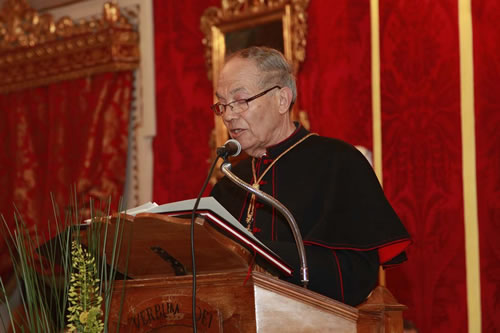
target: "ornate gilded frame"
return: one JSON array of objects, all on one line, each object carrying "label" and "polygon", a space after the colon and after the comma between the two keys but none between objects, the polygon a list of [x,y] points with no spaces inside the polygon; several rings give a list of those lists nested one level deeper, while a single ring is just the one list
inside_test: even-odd
[{"label": "ornate gilded frame", "polygon": [[4,93],[48,84],[64,80],[79,78],[102,72],[132,70],[138,67],[140,58],[138,33],[122,14],[116,3],[104,3],[102,17],[83,20],[77,23],[67,17],[63,17],[56,22],[50,14],[40,14],[30,7],[25,0],[6,0],[0,12],[0,93]]},{"label": "ornate gilded frame", "polygon": [[[226,51],[226,44],[225,35],[234,31],[256,27],[275,21],[281,21],[283,40],[283,52],[286,58],[293,64],[294,74],[298,73],[299,66],[305,60],[307,24],[307,8],[310,0],[221,0],[221,8],[210,7],[205,10],[201,18],[201,29],[205,36],[202,42],[205,46],[205,57],[208,76],[213,82],[214,92],[216,87],[218,74],[223,64]],[[215,117],[215,126],[211,144],[213,148],[223,145],[228,138],[228,134],[220,117]],[[307,124],[305,113],[294,110],[294,118],[299,119]]]}]

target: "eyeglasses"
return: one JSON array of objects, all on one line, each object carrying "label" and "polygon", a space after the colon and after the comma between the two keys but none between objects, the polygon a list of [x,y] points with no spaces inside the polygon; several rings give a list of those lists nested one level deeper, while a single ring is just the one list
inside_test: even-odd
[{"label": "eyeglasses", "polygon": [[281,89],[281,87],[277,85],[247,99],[242,99],[236,100],[227,104],[217,103],[211,106],[211,108],[215,113],[216,115],[221,116],[226,111],[227,107],[230,107],[232,112],[237,113],[241,113],[249,109],[248,103],[266,94],[272,90],[276,88]]}]

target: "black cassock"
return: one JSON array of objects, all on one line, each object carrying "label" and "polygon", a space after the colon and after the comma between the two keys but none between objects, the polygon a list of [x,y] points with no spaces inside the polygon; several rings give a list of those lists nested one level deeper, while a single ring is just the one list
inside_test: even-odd
[{"label": "black cassock", "polygon": [[[304,241],[309,269],[309,289],[351,305],[356,305],[362,302],[377,283],[379,265],[387,266],[396,265],[407,259],[404,250],[410,243],[410,236],[387,200],[372,168],[364,156],[352,145],[339,140],[318,136],[310,136],[282,156],[264,176],[260,183],[260,189],[276,198],[290,210],[297,222]],[[254,235],[274,251],[294,269],[294,275],[282,279],[300,285],[300,263],[292,232],[285,218],[273,208],[257,200],[250,228]],[[234,216],[245,226],[251,196],[224,177],[214,187],[211,194]],[[256,178],[280,155],[310,133],[298,124],[296,131],[288,138],[279,144],[269,147],[264,157],[255,159]],[[247,158],[231,169],[238,177],[249,183],[253,182],[251,158]]]}]

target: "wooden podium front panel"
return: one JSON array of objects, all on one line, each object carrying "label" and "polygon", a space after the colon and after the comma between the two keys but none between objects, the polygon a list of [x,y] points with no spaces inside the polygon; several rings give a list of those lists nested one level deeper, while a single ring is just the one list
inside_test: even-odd
[{"label": "wooden podium front panel", "polygon": [[320,332],[353,333],[357,332],[358,311],[354,308],[347,305],[301,287],[254,272],[253,277],[255,288],[255,311],[257,332],[315,333]]},{"label": "wooden podium front panel", "polygon": [[[198,331],[207,333],[216,332],[246,332],[299,332],[303,333],[312,332],[357,332],[358,310],[344,304],[262,273],[253,272],[249,279],[245,271],[229,273],[200,275],[197,280],[197,315]],[[118,317],[122,288],[118,280],[116,285],[110,313],[110,331],[116,331],[116,326],[120,325],[120,331],[129,332],[192,332],[191,276],[175,277],[134,280],[126,282],[122,315],[118,324]]]},{"label": "wooden podium front panel", "polygon": [[[192,276],[178,276],[176,277],[143,279],[127,281],[125,285],[124,301],[120,323],[118,323],[118,318],[123,287],[120,281],[116,281],[111,307],[109,331],[116,331],[116,326],[120,326],[120,332],[192,332]],[[201,275],[197,279],[197,326],[199,332],[255,332],[254,291],[251,282],[244,284],[246,277],[246,271],[239,272]]]},{"label": "wooden podium front panel", "polygon": [[[200,333],[224,332],[235,333],[260,332],[258,333],[290,332],[305,333],[309,332],[378,333],[384,332],[391,333],[402,332],[402,322],[393,319],[401,317],[402,305],[386,300],[380,300],[376,292],[358,309],[305,289],[255,271],[248,277],[246,271],[200,275],[197,280],[197,326]],[[126,282],[121,320],[118,322],[123,285],[120,281],[116,281],[111,307],[109,330],[115,332],[118,325],[121,332],[192,332],[192,280],[190,276],[130,280]]]},{"label": "wooden podium front panel", "polygon": [[323,332],[352,333],[356,333],[356,322],[348,320],[342,317],[336,317],[331,315],[331,313],[317,309],[299,300],[291,299],[282,295],[277,295],[271,291],[257,287],[255,296],[257,300],[256,309],[257,332],[276,332],[285,331],[288,333],[310,333]]}]

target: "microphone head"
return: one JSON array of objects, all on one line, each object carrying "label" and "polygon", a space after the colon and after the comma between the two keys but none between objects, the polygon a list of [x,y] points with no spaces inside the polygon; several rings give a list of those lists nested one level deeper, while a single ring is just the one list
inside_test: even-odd
[{"label": "microphone head", "polygon": [[225,147],[228,154],[228,156],[234,156],[232,157],[238,156],[241,152],[241,145],[237,140],[233,139],[230,139],[225,142],[224,147]]}]

